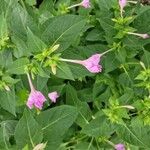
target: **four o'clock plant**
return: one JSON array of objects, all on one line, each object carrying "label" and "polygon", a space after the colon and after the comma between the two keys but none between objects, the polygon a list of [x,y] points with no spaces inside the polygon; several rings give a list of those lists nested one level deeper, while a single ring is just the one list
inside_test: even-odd
[{"label": "four o'clock plant", "polygon": [[[117,57],[113,57],[113,55],[120,48],[117,49],[117,45],[116,48],[111,49],[104,52],[103,54],[98,51],[98,48],[96,53],[93,51],[91,56],[87,54],[89,57],[82,59],[71,59],[74,56],[70,56],[67,54],[61,55],[63,47],[62,40],[61,40],[63,36],[71,36],[68,33],[71,30],[70,28],[76,27],[75,23],[63,33],[59,35],[59,37],[52,36],[52,38],[49,40],[46,39],[48,44],[51,45],[50,48],[40,49],[42,43],[44,45],[45,40],[43,43],[42,40],[35,38],[38,46],[39,51],[33,51],[25,56],[19,53],[19,54],[16,51],[10,56],[11,58],[16,59],[16,57],[21,57],[23,61],[20,63],[22,65],[21,67],[18,65],[19,63],[16,62],[16,66],[19,66],[19,68],[24,68],[24,62],[27,61],[27,63],[32,63],[26,66],[30,66],[32,69],[28,69],[28,71],[26,72],[27,80],[25,80],[28,83],[30,88],[30,92],[26,99],[26,104],[29,109],[33,109],[41,110],[44,109],[50,109],[52,106],[44,107],[44,105],[46,106],[48,97],[52,103],[57,103],[57,100],[60,95],[57,91],[53,91],[48,93],[47,89],[49,89],[49,85],[51,86],[51,81],[53,83],[58,74],[60,74],[60,69],[58,73],[57,70],[60,64],[66,66],[63,68],[62,66],[61,71],[66,73],[69,76],[69,73],[75,71],[75,70],[69,68],[66,63],[72,63],[76,64],[86,68],[90,72],[94,74],[97,74],[97,78],[96,78],[96,91],[97,93],[95,94],[95,89],[93,90],[94,96],[88,93],[88,96],[82,95],[82,89],[79,89],[79,92],[71,89],[71,86],[68,86],[68,84],[64,86],[68,86],[69,88],[65,91],[67,93],[66,96],[62,95],[62,99],[61,103],[64,103],[68,105],[67,101],[66,103],[64,99],[66,98],[68,101],[74,100],[80,101],[78,100],[78,97],[84,98],[92,97],[93,100],[90,100],[90,103],[92,103],[92,109],[88,107],[88,102],[83,101],[79,102],[79,106],[86,103],[87,105],[83,105],[85,108],[81,109],[81,113],[79,109],[79,114],[82,118],[79,118],[79,120],[81,119],[81,124],[80,121],[78,122],[78,118],[74,117],[75,124],[73,124],[73,120],[70,125],[71,120],[66,121],[69,117],[68,114],[70,106],[65,107],[69,109],[64,109],[62,113],[59,113],[59,109],[52,108],[58,111],[45,110],[42,113],[41,117],[41,120],[45,117],[41,117],[45,112],[49,112],[46,118],[46,125],[41,121],[44,125],[40,126],[40,121],[36,118],[35,121],[31,118],[30,115],[23,115],[28,116],[29,118],[26,118],[27,130],[29,135],[29,144],[26,142],[26,139],[23,146],[28,145],[30,146],[34,141],[33,137],[37,137],[33,134],[36,133],[33,128],[30,129],[30,120],[33,120],[33,125],[39,123],[40,128],[42,128],[40,132],[46,131],[48,127],[51,130],[56,127],[56,128],[59,127],[61,125],[61,120],[63,120],[65,116],[65,122],[68,122],[64,126],[61,126],[61,130],[68,125],[74,128],[75,127],[80,127],[79,129],[85,129],[85,132],[83,134],[86,134],[86,136],[81,137],[81,139],[85,139],[86,142],[89,142],[91,134],[89,137],[87,131],[86,131],[94,121],[94,126],[97,122],[99,127],[99,123],[104,122],[103,120],[99,121],[99,118],[101,119],[101,116],[97,115],[94,116],[95,112],[100,110],[100,113],[102,114],[102,118],[105,118],[106,122],[109,121],[114,123],[111,125],[118,124],[118,125],[125,122],[126,120],[130,119],[130,115],[132,115],[132,112],[136,113],[137,110],[135,109],[137,107],[133,105],[132,107],[132,100],[130,104],[129,101],[123,100],[126,95],[128,95],[128,92],[131,93],[131,98],[135,91],[132,92],[131,89],[128,88],[126,89],[125,86],[122,86],[120,83],[126,84],[126,81],[129,82],[127,78],[130,78],[130,75],[126,78],[127,73],[122,73],[122,70],[119,68],[119,65],[123,65],[118,62],[112,63]],[[118,1],[118,5],[120,7],[121,17],[120,14],[116,8],[116,16],[120,18],[115,20],[118,23],[114,25],[114,28],[117,29],[118,25],[120,25],[118,29],[123,33],[123,36],[118,36],[112,38],[112,41],[120,44],[124,48],[124,35],[127,36],[130,35],[140,37],[146,39],[149,38],[149,34],[136,33],[135,31],[138,31],[128,26],[132,22],[132,17],[131,18],[126,15],[125,16],[124,9],[127,5],[127,1]],[[143,94],[148,95],[147,99],[145,97],[144,102],[142,102],[143,106],[142,109],[138,110],[139,115],[141,113],[141,116],[138,119],[143,117],[144,123],[145,125],[149,125],[149,83],[150,70],[149,67],[143,65],[145,69],[135,78],[136,80],[141,80],[142,84],[139,84],[145,87],[145,93]],[[114,129],[105,135],[104,139],[106,138],[107,143],[116,150],[125,150],[128,145],[125,141],[120,140],[120,142],[116,142],[120,144],[115,144],[107,140],[113,140],[114,137],[117,135],[115,133],[115,136],[111,136],[114,133]],[[103,67],[101,63],[104,55],[107,55],[108,52],[111,52],[112,55],[111,59],[109,59],[108,63],[112,63],[111,66],[115,68],[115,70],[108,72],[103,71]],[[5,74],[2,76],[0,75],[0,81],[2,81],[0,84],[3,90],[7,91],[8,96],[11,93],[13,95],[13,88],[9,82],[4,82],[3,77],[5,77]],[[83,9],[90,8],[92,3],[89,0],[78,1],[79,3],[71,6],[66,9],[70,9],[76,7],[77,9],[74,9],[73,12],[76,12],[79,6],[83,7]],[[42,138],[34,143],[35,143],[32,149],[44,149],[48,145],[51,145],[48,140],[48,144],[45,144],[40,142],[47,142],[47,141],[44,141],[49,139],[49,137],[45,139],[45,137],[43,139]],[[42,82],[42,86],[44,85],[44,90],[42,88],[40,89],[39,86],[36,87],[33,83],[34,78],[36,75],[45,78],[45,83],[43,83],[43,80],[40,80],[40,83]],[[76,140],[70,143],[63,143],[60,147],[62,146],[62,149],[74,149],[74,146],[76,147],[76,141],[78,143],[78,136],[76,138],[71,138]],[[110,105],[105,98],[106,96],[99,96],[99,93],[106,94],[104,92],[106,87],[109,97],[113,95],[116,98],[110,101]],[[83,112],[86,107],[91,111],[95,106],[96,102],[98,109],[95,109],[91,117],[90,111],[87,116],[84,116]],[[88,149],[90,149],[92,145],[94,147],[95,142],[99,146],[99,144],[94,134],[94,138],[92,137],[90,144],[89,144]],[[93,88],[93,85],[91,84],[93,79],[95,81],[95,77],[93,75],[92,78],[89,79],[91,80],[89,87],[85,90],[90,91]],[[68,77],[66,81],[66,77],[64,81],[63,79],[58,80],[58,83],[64,83],[70,82],[72,86],[72,82],[74,84],[74,81],[69,82]],[[3,69],[7,74],[12,68],[7,70],[8,65],[12,64],[9,62],[7,63],[6,68]],[[106,46],[108,46],[108,43],[111,45],[112,42],[109,43],[107,40],[104,40],[102,43]],[[73,117],[75,113],[75,106],[71,106],[74,111],[70,116]],[[21,75],[18,77],[15,73],[12,74],[13,77],[17,76],[17,78],[21,79],[22,77]],[[123,51],[125,53],[122,53],[124,58],[128,49]],[[54,19],[54,22],[52,18],[52,23],[57,22],[57,17]],[[118,77],[116,81],[117,85],[116,85],[115,81],[113,82],[114,77]],[[104,123],[104,127],[106,126],[106,131],[110,129],[107,128],[107,123]],[[5,42],[1,42],[2,45],[1,51],[3,47],[6,47],[3,43]],[[67,111],[67,115],[62,115],[63,112]],[[19,124],[22,124],[22,121],[24,117],[19,121]],[[85,45],[88,40],[80,44]],[[34,67],[34,63],[37,64],[38,67]],[[101,106],[101,102],[98,101],[103,101],[103,106]],[[82,83],[82,86],[86,86],[84,82]],[[79,24],[82,22],[82,18],[83,16],[78,18],[81,19],[81,22]],[[70,51],[73,45],[70,44]],[[6,54],[9,54],[9,50],[6,51]],[[53,134],[50,134],[53,141]],[[79,79],[76,76],[74,80]],[[101,84],[97,86],[97,82]],[[47,97],[43,92],[47,93]],[[32,113],[35,111],[27,111]],[[18,136],[20,138],[20,130]],[[96,136],[99,136],[96,131]],[[16,143],[21,143],[16,140]],[[89,9],[93,11],[94,8]],[[131,55],[130,58],[127,58],[132,60]],[[91,27],[88,30],[92,30]],[[109,38],[105,36],[103,38]],[[65,42],[69,42],[66,39]],[[136,70],[139,70],[139,68],[136,68]],[[121,96],[119,100],[117,98]],[[51,115],[52,112],[54,112],[54,114]],[[55,114],[61,114],[56,116]],[[23,131],[25,128],[21,128]],[[54,140],[58,140],[55,137]],[[100,129],[103,128],[101,125]],[[69,47],[69,45],[64,47]],[[19,69],[17,68],[17,73]],[[119,72],[119,77],[117,73]],[[58,122],[58,127],[56,123]],[[67,59],[68,56],[70,59]],[[60,78],[63,76],[60,75]],[[14,135],[17,137],[17,134]],[[99,1],[95,1],[95,3]],[[60,18],[64,16],[60,16]],[[32,39],[34,36],[32,35]],[[21,74],[25,74],[21,72]],[[47,73],[45,76],[45,72]],[[103,84],[102,82],[106,82]],[[50,115],[50,119],[48,119]],[[25,135],[21,135],[25,139],[23,136]],[[108,79],[109,81],[105,80]],[[47,26],[44,24],[44,26]],[[92,28],[95,28],[92,26]],[[98,31],[96,31],[96,34]],[[122,61],[124,63],[125,61]],[[68,71],[70,69],[71,71]],[[48,82],[46,81],[48,79]],[[108,85],[105,85],[107,83]],[[88,116],[89,118],[86,118]],[[38,130],[40,130],[39,127]],[[53,130],[55,132],[56,130]]]},{"label": "four o'clock plant", "polygon": [[[108,50],[102,53],[96,53],[92,55],[88,58],[83,60],[78,60],[62,58],[60,53],[58,53],[52,54],[59,48],[59,44],[56,45],[54,45],[49,49],[47,49],[42,52],[42,54],[39,54],[34,57],[36,60],[40,61],[44,68],[45,67],[51,67],[51,70],[54,75],[58,74],[57,73],[57,67],[58,63],[65,62],[77,64],[82,66],[86,68],[89,72],[97,74],[102,72],[101,58],[106,54],[113,51],[115,49],[113,48]],[[103,110],[104,114],[114,123],[123,123],[123,118],[128,118],[127,114],[124,117],[124,113],[128,110],[132,110],[136,109],[133,106],[129,105],[119,105],[118,101],[116,100],[115,102],[111,100],[110,107],[108,108]],[[31,110],[34,106],[37,109],[41,110],[43,107],[44,103],[46,100],[45,96],[39,91],[36,90],[32,83],[31,77],[30,76],[28,72],[27,74],[28,80],[30,87],[31,91],[29,97],[27,101],[27,105]],[[127,0],[119,0],[118,5],[119,3],[121,18],[113,19],[114,22],[116,22],[116,26],[120,32],[120,27],[122,30],[122,25],[124,26],[125,24],[129,25],[132,18],[123,17],[124,8],[125,8],[127,4]],[[136,30],[130,28],[126,28],[123,32],[123,34],[133,35],[146,39],[150,37],[148,34],[143,34],[132,32],[130,31],[134,31]],[[90,1],[88,0],[83,0],[83,1],[74,5],[68,7],[67,9],[70,9],[79,6],[81,6],[85,8],[90,8],[91,6]],[[48,96],[51,101],[51,102],[56,103],[59,96],[58,92],[56,91],[49,93]],[[125,145],[120,143],[121,144],[116,144],[116,145],[111,142],[107,140],[107,143],[111,145],[116,150],[125,150]]]}]

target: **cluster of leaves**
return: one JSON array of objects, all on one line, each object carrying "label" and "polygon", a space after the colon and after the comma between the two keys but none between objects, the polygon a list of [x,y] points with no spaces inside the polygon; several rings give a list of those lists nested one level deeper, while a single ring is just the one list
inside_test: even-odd
[{"label": "cluster of leaves", "polygon": [[[46,143],[43,147],[47,150],[96,150],[113,149],[109,142],[116,143],[124,143],[126,147],[132,150],[146,150],[150,149],[150,144],[149,140],[150,132],[150,39],[144,39],[126,34],[129,32],[150,33],[150,6],[143,6],[139,3],[135,4],[128,4],[121,19],[118,0],[91,0],[91,8],[86,9],[81,7],[78,7],[68,10],[67,7],[81,1],[69,0],[48,0],[38,1],[39,5],[35,0],[0,0],[0,150],[30,150],[40,143]],[[56,105],[47,101],[42,111],[38,113],[35,109],[29,110],[26,106],[26,102],[30,91],[26,75],[26,71],[30,71],[34,80],[34,84],[36,88],[46,94],[50,91],[58,91],[60,95]],[[57,62],[60,55],[64,58],[75,59],[85,59],[96,53],[102,53],[110,48],[115,49],[101,59],[103,71],[97,74],[90,74],[83,66]],[[129,106],[130,104],[136,108],[132,110],[122,106]],[[57,68],[54,75],[53,65]]]}]

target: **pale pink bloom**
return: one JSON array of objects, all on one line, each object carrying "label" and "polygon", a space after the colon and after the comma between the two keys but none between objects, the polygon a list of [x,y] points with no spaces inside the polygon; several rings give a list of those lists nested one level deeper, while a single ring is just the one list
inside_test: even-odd
[{"label": "pale pink bloom", "polygon": [[125,150],[125,146],[122,144],[117,144],[116,146],[115,144],[115,149],[118,150]]},{"label": "pale pink bloom", "polygon": [[36,91],[31,91],[31,92],[28,99],[27,104],[27,105],[31,110],[33,107],[34,106],[39,109],[41,110],[43,106],[43,104],[46,100],[46,99],[43,94],[39,91],[38,91],[34,90]]},{"label": "pale pink bloom", "polygon": [[90,0],[82,0],[82,2],[78,3],[68,7],[68,9],[70,9],[76,7],[81,6],[85,8],[90,8],[91,7],[90,4]]},{"label": "pale pink bloom", "polygon": [[98,73],[102,71],[102,66],[99,64],[101,55],[100,54],[96,54],[94,55],[93,55],[87,59],[82,61],[81,64],[87,68],[91,73]]},{"label": "pale pink bloom", "polygon": [[35,90],[34,86],[33,85],[29,74],[27,74],[30,87],[31,91],[26,104],[31,110],[33,107],[37,107],[36,108],[41,110],[43,106],[43,104],[46,100],[45,96],[39,91]]},{"label": "pale pink bloom", "polygon": [[55,91],[50,93],[49,92],[48,96],[53,103],[56,103],[56,101],[59,96],[59,94]]},{"label": "pale pink bloom", "polygon": [[100,59],[102,55],[100,54],[96,54],[92,55],[92,56],[85,60],[78,60],[64,59],[61,58],[60,60],[66,62],[70,62],[83,65],[83,66],[87,68],[87,70],[88,70],[92,73],[98,73],[102,71],[102,66],[98,63],[100,63]]},{"label": "pale pink bloom", "polygon": [[122,10],[123,10],[123,9],[127,4],[127,0],[119,0],[119,5]]},{"label": "pale pink bloom", "polygon": [[144,39],[150,38],[150,36],[147,34],[141,34],[141,37]]},{"label": "pale pink bloom", "polygon": [[142,34],[138,33],[128,32],[128,34],[133,35],[140,37],[144,39],[150,38],[150,36],[147,34]]},{"label": "pale pink bloom", "polygon": [[123,17],[123,10],[124,8],[127,4],[127,0],[119,0],[120,11],[121,13],[121,17]]},{"label": "pale pink bloom", "polygon": [[88,0],[84,0],[81,2],[81,6],[83,6],[85,8],[90,8],[91,6],[90,5],[90,1]]}]

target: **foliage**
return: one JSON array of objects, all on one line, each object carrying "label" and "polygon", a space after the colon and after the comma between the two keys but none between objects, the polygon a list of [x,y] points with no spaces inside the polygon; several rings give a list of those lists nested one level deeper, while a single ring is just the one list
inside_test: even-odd
[{"label": "foliage", "polygon": [[[0,150],[29,150],[33,149],[58,150],[103,150],[112,149],[115,143],[123,143],[127,149],[136,150],[146,150],[150,149],[149,137],[150,131],[150,38],[143,38],[130,33],[150,34],[150,6],[140,4],[140,2],[130,3],[128,1],[121,18],[118,0],[90,0],[91,8],[85,8],[80,5],[76,7],[69,7],[75,4],[81,3],[77,0],[36,0],[0,0]],[[52,103],[47,97],[42,110],[34,108],[30,110],[26,105],[30,91],[27,75],[29,72],[36,90],[43,92],[45,96],[50,92],[57,91],[59,96],[56,103]],[[77,60],[86,60],[95,54],[104,54],[100,58],[102,69],[99,73],[94,73],[90,72],[85,64]],[[78,61],[76,63],[66,62],[65,59]]]}]

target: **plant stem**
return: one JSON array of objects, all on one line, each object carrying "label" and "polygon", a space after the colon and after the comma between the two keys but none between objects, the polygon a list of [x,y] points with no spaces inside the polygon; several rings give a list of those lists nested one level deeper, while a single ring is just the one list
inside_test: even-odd
[{"label": "plant stem", "polygon": [[127,1],[130,3],[135,4],[139,3],[136,1]]},{"label": "plant stem", "polygon": [[29,81],[30,88],[32,92],[36,90],[35,89],[32,83],[31,77],[30,77],[29,73],[27,73],[28,83]]},{"label": "plant stem", "polygon": [[101,56],[102,56],[112,51],[113,51],[114,48],[112,48],[102,53]]},{"label": "plant stem", "polygon": [[82,62],[79,60],[65,59],[61,58],[58,60],[65,62],[70,62],[80,64]]},{"label": "plant stem", "polygon": [[115,144],[108,140],[105,140],[108,144],[115,148]]},{"label": "plant stem", "polygon": [[91,145],[92,145],[94,138],[93,136],[90,142],[87,150],[90,150]]},{"label": "plant stem", "polygon": [[81,3],[80,3],[67,7],[67,9],[70,9],[81,5]]}]

